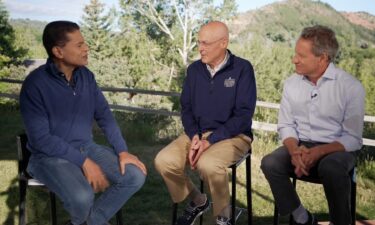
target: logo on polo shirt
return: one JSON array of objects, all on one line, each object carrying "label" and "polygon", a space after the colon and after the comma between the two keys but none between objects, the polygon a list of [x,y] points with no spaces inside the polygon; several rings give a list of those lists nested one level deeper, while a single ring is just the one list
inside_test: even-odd
[{"label": "logo on polo shirt", "polygon": [[227,79],[225,79],[224,84],[225,87],[233,87],[235,84],[235,79],[234,79],[230,77]]}]

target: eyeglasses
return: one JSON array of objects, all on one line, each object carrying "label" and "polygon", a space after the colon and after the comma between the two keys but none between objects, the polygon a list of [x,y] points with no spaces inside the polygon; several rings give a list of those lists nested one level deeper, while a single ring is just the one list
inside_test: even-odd
[{"label": "eyeglasses", "polygon": [[217,40],[211,42],[201,41],[198,40],[197,42],[197,46],[204,47],[208,47],[215,43],[220,41],[226,38],[221,38]]}]

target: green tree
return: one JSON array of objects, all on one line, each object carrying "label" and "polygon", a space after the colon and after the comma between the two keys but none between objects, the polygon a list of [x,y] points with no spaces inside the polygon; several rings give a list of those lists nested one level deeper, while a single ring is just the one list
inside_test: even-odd
[{"label": "green tree", "polygon": [[9,16],[7,11],[2,1],[0,0],[0,57],[0,77],[9,75],[10,71],[8,67],[13,64],[18,63],[26,53],[26,49],[18,48],[14,45],[15,39],[14,31],[12,27],[9,23]]},{"label": "green tree", "polygon": [[113,37],[111,30],[114,18],[114,9],[110,10],[107,14],[104,14],[105,5],[98,0],[91,0],[89,4],[84,7],[84,14],[82,17],[82,31],[84,35],[85,39],[88,44],[90,48],[90,56],[96,59],[101,60],[112,55],[114,47],[110,45],[111,38]]},{"label": "green tree", "polygon": [[128,16],[132,16],[134,20],[134,24],[140,28],[144,28],[144,24],[148,22],[148,26],[145,27],[155,36],[160,37],[159,40],[163,41],[163,45],[167,39],[169,44],[173,46],[174,52],[175,50],[178,55],[181,65],[186,68],[194,55],[194,51],[196,47],[196,37],[195,35],[200,26],[209,20],[221,18],[227,20],[236,12],[236,5],[231,1],[225,0],[220,7],[214,7],[212,0],[188,0],[184,1],[172,0],[173,1],[165,0],[158,1],[146,0],[136,0],[130,1],[124,0],[120,0],[121,6],[123,10],[123,15]]},{"label": "green tree", "polygon": [[26,19],[11,19],[10,22],[14,30],[15,34],[15,46],[26,49],[28,49],[28,53],[27,53],[26,57],[32,59],[42,59],[47,58],[47,54],[43,46],[42,41],[42,35],[45,25],[46,27],[46,22],[39,21]]}]

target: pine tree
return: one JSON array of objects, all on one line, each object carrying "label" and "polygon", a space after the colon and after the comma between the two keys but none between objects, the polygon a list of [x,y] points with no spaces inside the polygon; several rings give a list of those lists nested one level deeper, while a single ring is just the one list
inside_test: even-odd
[{"label": "pine tree", "polygon": [[2,1],[0,0],[0,56],[0,77],[7,76],[9,73],[8,66],[16,63],[26,54],[26,50],[21,48],[17,48],[15,45],[15,38],[14,31],[12,27],[9,23],[9,16],[7,11]]},{"label": "pine tree", "polygon": [[95,59],[101,60],[102,59],[108,57],[113,53],[110,47],[111,31],[111,27],[113,23],[113,11],[108,12],[110,13],[104,14],[105,5],[98,0],[91,0],[89,4],[85,6],[84,11],[82,26],[82,31],[84,35],[85,39],[88,44],[90,48],[90,55]]}]

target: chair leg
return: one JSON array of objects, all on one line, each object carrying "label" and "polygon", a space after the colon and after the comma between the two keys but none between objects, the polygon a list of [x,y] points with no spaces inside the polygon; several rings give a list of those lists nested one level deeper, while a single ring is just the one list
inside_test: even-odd
[{"label": "chair leg", "polygon": [[231,207],[231,221],[232,225],[235,225],[236,223],[236,191],[236,167],[233,167],[232,170],[232,190]]},{"label": "chair leg", "polygon": [[355,225],[356,223],[356,195],[357,187],[356,178],[356,174],[355,167],[352,171],[351,176],[351,209],[351,213],[352,223],[350,224]]},{"label": "chair leg", "polygon": [[19,206],[19,224],[21,225],[25,225],[26,223],[26,213],[25,209],[26,201],[27,181],[21,180],[19,180],[19,189],[20,193]]},{"label": "chair leg", "polygon": [[252,225],[252,198],[251,181],[251,160],[250,155],[246,160],[246,189],[247,203],[248,225]]},{"label": "chair leg", "polygon": [[117,225],[123,225],[122,211],[121,207],[116,214],[116,217]]},{"label": "chair leg", "polygon": [[[204,183],[202,179],[200,179],[200,192],[203,193],[204,193]],[[204,224],[203,223],[203,213],[200,217],[200,225]],[[207,200],[208,202],[208,199]]]},{"label": "chair leg", "polygon": [[279,223],[279,215],[277,205],[276,207],[276,203],[275,201],[274,212],[274,216],[273,223],[274,225],[278,225]]},{"label": "chair leg", "polygon": [[54,193],[50,191],[49,190],[50,200],[50,211],[51,211],[50,213],[51,217],[52,225],[57,225],[56,207],[56,198]]},{"label": "chair leg", "polygon": [[172,208],[173,208],[172,211],[172,225],[175,225],[176,223],[177,217],[178,203],[173,203]]}]

